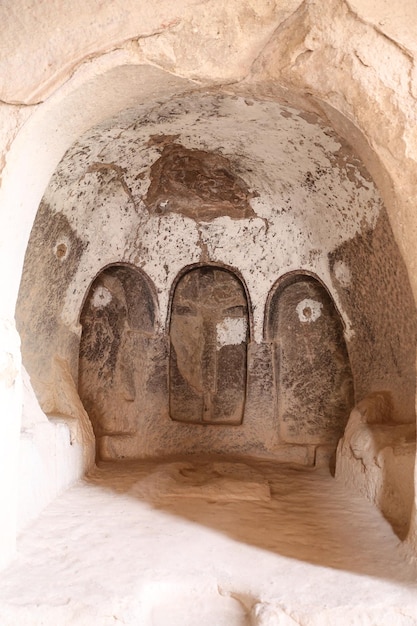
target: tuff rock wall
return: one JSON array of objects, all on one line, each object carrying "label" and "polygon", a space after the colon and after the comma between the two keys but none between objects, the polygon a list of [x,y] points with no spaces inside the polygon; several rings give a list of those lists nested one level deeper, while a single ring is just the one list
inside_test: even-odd
[{"label": "tuff rock wall", "polygon": [[[384,372],[377,357],[375,377],[365,377],[364,391],[389,379],[392,371],[407,389],[400,414],[412,419],[410,390],[414,385],[414,325],[410,295],[417,294],[415,244],[417,233],[414,200],[416,193],[416,136],[415,7],[405,0],[394,9],[383,2],[339,1],[249,2],[237,0],[230,3],[158,2],[150,7],[136,3],[46,3],[17,1],[2,4],[0,117],[2,130],[1,179],[1,310],[1,455],[6,471],[1,478],[2,518],[2,563],[11,556],[16,526],[19,438],[22,415],[21,359],[14,319],[16,303],[29,236],[37,213],[53,215],[47,241],[55,248],[55,258],[64,268],[67,236],[73,245],[68,254],[69,268],[62,285],[47,286],[53,293],[49,324],[64,326],[50,336],[59,359],[54,373],[67,393],[55,396],[51,411],[84,420],[83,410],[72,390],[75,384],[74,356],[77,352],[77,329],[72,327],[80,308],[66,299],[72,271],[74,304],[80,303],[99,263],[88,257],[80,234],[61,206],[44,204],[49,183],[66,152],[84,134],[126,109],[170,100],[201,89],[254,101],[278,103],[315,116],[349,145],[368,171],[383,199],[377,216],[354,220],[354,228],[326,250],[326,240],[319,241],[329,263],[325,283],[345,321],[351,323],[352,342],[366,341],[374,333],[379,358],[387,347],[380,338],[395,326],[406,330],[393,335],[389,369]],[[134,211],[135,198],[129,199],[117,169],[93,169],[85,176],[98,187],[100,178],[129,205],[127,213]],[[263,212],[271,211],[271,201],[259,211],[259,197],[247,199],[257,217],[252,219],[255,239],[267,236]],[[192,246],[183,254],[187,264],[201,259],[197,223],[189,222]],[[210,238],[216,219],[200,230],[203,244],[221,240],[225,217],[219,217],[221,228]],[[347,313],[348,281],[353,280],[363,293],[361,307],[357,301]],[[357,351],[351,360],[353,371],[369,371],[370,352],[363,350],[363,364]],[[184,150],[208,150],[197,137],[181,137]],[[281,274],[272,270],[265,284],[261,280],[257,303],[262,303],[266,290]],[[261,310],[254,311],[254,339],[261,344]],[[370,310],[369,289],[374,289],[376,311],[388,302],[387,317]],[[375,325],[368,334],[355,322],[362,314]],[[351,267],[358,257],[370,264],[365,275]],[[48,383],[51,372],[49,353],[42,366],[42,379]],[[317,260],[309,270],[323,278],[325,265]],[[159,310],[166,310],[169,292],[165,284]],[[315,170],[303,168],[311,173],[309,199],[314,192]],[[409,546],[416,545],[414,522],[409,533]],[[27,345],[38,349],[31,335],[29,316]],[[297,250],[297,266],[301,260],[308,246]],[[46,248],[39,251],[39,263],[45,263]],[[372,274],[385,286],[375,290]],[[111,258],[128,255],[129,245]],[[155,282],[164,280],[154,264]],[[60,310],[59,292],[69,308]],[[186,219],[182,214],[173,212],[168,219]],[[283,190],[275,189],[271,197],[283,196]],[[148,220],[154,229],[160,216]],[[60,383],[49,385],[49,397]],[[216,250],[208,250],[208,258],[216,258]],[[152,250],[145,262],[152,267]],[[124,181],[134,197],[135,188]],[[257,182],[271,188],[260,176]],[[40,236],[35,225],[32,237]],[[235,172],[243,179],[249,173]],[[248,187],[256,189],[249,176]],[[402,311],[396,319],[393,310]]]},{"label": "tuff rock wall", "polygon": [[[18,329],[21,335],[23,359],[45,413],[56,412],[56,357],[66,361],[95,425],[99,457],[127,458],[183,452],[250,453],[308,464],[332,454],[355,401],[378,389],[392,393],[395,421],[414,422],[415,373],[414,368],[415,314],[406,271],[394,240],[384,207],[373,181],[350,147],[315,116],[271,102],[198,91],[189,95],[134,108],[96,127],[76,141],[62,159],[44,195],[29,240],[17,308]],[[173,287],[187,269],[199,266],[236,271],[248,295],[233,298],[233,283],[217,287],[227,292],[228,300],[212,292],[206,306],[202,289]],[[182,404],[185,422],[198,422],[201,405],[219,403],[201,425],[181,425],[174,420]],[[226,409],[236,379],[241,378],[241,398],[232,402],[240,417]],[[140,270],[144,287],[127,286],[127,268]],[[283,280],[298,283],[292,296],[276,295]],[[204,353],[216,328],[228,336]],[[89,287],[105,268],[125,264],[126,268],[107,269],[99,286]],[[318,310],[308,317],[298,310],[303,303]],[[319,280],[317,288],[298,282],[303,277]],[[81,311],[91,288],[92,302],[86,314]],[[247,345],[239,360],[235,352],[241,344]],[[214,391],[224,380],[225,390]],[[205,379],[212,390],[204,392]],[[239,332],[243,322],[249,331]]]}]

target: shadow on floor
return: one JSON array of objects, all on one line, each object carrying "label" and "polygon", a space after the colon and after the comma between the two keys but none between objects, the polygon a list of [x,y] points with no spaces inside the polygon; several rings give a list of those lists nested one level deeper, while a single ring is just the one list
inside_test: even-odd
[{"label": "shadow on floor", "polygon": [[[88,483],[146,503],[154,509],[221,533],[237,542],[300,561],[401,583],[415,580],[414,568],[404,560],[405,551],[389,525],[378,511],[360,497],[350,494],[326,470],[313,470],[244,459],[195,457],[162,459],[142,462],[102,463],[85,479]],[[271,497],[265,495],[266,487]]]}]

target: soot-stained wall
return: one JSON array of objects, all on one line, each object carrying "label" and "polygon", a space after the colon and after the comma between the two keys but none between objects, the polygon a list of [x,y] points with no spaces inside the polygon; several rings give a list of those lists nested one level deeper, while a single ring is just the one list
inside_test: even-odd
[{"label": "soot-stained wall", "polygon": [[63,325],[58,312],[65,301],[69,283],[76,273],[83,253],[88,245],[86,241],[79,237],[66,216],[61,212],[57,212],[46,202],[42,202],[37,213],[36,224],[32,231],[26,255],[16,314],[16,320],[22,334],[22,349],[25,354],[23,358],[28,363],[30,375],[36,383],[36,392],[44,410],[49,414],[55,410],[53,383],[54,357],[61,355],[68,360],[73,378],[77,377],[77,355],[79,344],[78,327]]},{"label": "soot-stained wall", "polygon": [[354,237],[336,247],[329,255],[330,268],[333,282],[337,287],[341,307],[349,312],[349,317],[355,331],[349,342],[349,350],[353,371],[362,373],[355,378],[356,395],[359,400],[363,398],[372,390],[391,390],[394,398],[394,418],[399,421],[413,421],[408,418],[413,412],[413,401],[410,391],[415,385],[415,371],[411,363],[416,337],[416,320],[413,300],[409,289],[404,288],[405,273],[385,212],[381,211],[374,228],[364,228]]},{"label": "soot-stained wall", "polygon": [[[130,414],[108,428],[96,427],[99,453],[104,459],[199,451],[262,454],[312,464],[318,445],[334,446],[334,437],[290,442],[283,437],[276,366],[276,338],[271,338],[264,321],[276,284],[293,271],[314,276],[325,288],[338,315],[351,366],[356,401],[378,389],[391,391],[397,421],[414,421],[415,367],[415,312],[407,277],[382,202],[370,177],[345,143],[313,116],[275,103],[200,92],[183,97],[131,109],[88,132],[72,146],[60,163],[45,193],[29,242],[17,311],[23,358],[45,412],[50,408],[53,389],[53,365],[56,355],[67,361],[91,414],[96,410],[85,393],[86,344],[80,341],[82,330],[89,326],[97,287],[116,291],[121,317],[116,326],[120,335],[133,336],[126,297],[133,287],[105,267],[123,265],[140,274],[153,295],[153,325],[147,340],[153,348],[125,347],[126,341],[119,340],[112,381],[104,393],[123,397]],[[175,286],[181,276],[196,266],[217,267],[237,275],[245,287],[248,302],[247,385],[242,425],[184,423],[171,419],[169,397],[170,330],[175,319]],[[117,385],[114,380],[132,367],[136,384],[127,372]],[[139,351],[146,356],[134,364],[129,361]],[[98,376],[100,357],[91,379]]]}]

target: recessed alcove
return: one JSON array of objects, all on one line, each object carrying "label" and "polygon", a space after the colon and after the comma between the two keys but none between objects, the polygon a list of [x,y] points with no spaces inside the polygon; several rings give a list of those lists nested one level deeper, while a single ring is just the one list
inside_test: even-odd
[{"label": "recessed alcove", "polygon": [[283,277],[271,292],[266,315],[267,335],[272,345],[276,407],[281,438],[286,442],[301,445],[316,445],[316,454],[328,454],[330,459],[334,456],[337,444],[344,431],[354,403],[353,379],[344,334],[343,322],[328,292],[316,278],[302,273],[294,273]]},{"label": "recessed alcove", "polygon": [[155,331],[155,298],[147,278],[138,270],[125,265],[117,265],[106,268],[96,277],[88,291],[80,317],[82,330],[80,342],[80,357],[78,379],[78,388],[80,397],[92,423],[97,443],[103,435],[122,435],[136,432],[139,416],[145,409],[147,401],[146,392],[146,374],[150,369]]},{"label": "recessed alcove", "polygon": [[247,347],[249,339],[249,325],[248,304],[244,287],[238,278],[228,270],[211,266],[203,266],[190,270],[181,277],[176,285],[172,301],[170,325],[170,350],[169,383],[170,415],[172,419],[187,422],[219,424],[242,424],[246,398],[247,362]]},{"label": "recessed alcove", "polygon": [[1,2],[0,149],[0,302],[1,500],[0,568],[10,563],[0,588],[0,622],[3,626],[140,624],[144,626],[263,626],[267,624],[411,626],[416,623],[416,359],[417,232],[416,51],[416,3],[355,0],[170,2],[26,2]]},{"label": "recessed alcove", "polygon": [[[210,526],[210,514],[200,517],[188,508],[187,498],[236,499],[245,508],[248,500],[274,507],[287,478],[299,474],[301,482],[293,481],[294,490],[335,490],[336,501],[348,468],[365,457],[357,445],[339,444],[356,406],[374,405],[374,394],[384,394],[389,410],[373,414],[374,426],[382,417],[398,435],[398,427],[407,430],[406,470],[410,476],[414,421],[416,312],[406,272],[377,186],[351,147],[318,117],[279,102],[199,91],[139,104],[101,122],[76,139],[56,167],[40,204],[28,244],[16,313],[24,360],[38,403],[51,424],[69,424],[72,418],[84,426],[80,445],[94,453],[105,483],[108,472],[148,474],[144,484],[127,494],[173,513]],[[349,487],[354,499],[358,490],[394,524],[388,490],[396,477],[390,457],[378,479],[378,495],[353,481]],[[415,488],[410,480],[398,495],[408,529]],[[258,547],[268,549],[268,541],[254,533]],[[285,477],[274,488],[273,467]],[[176,494],[178,507],[165,505],[169,494]],[[371,412],[362,406],[360,423],[365,424]],[[337,451],[335,479],[329,476]],[[302,550],[293,553],[309,560]],[[256,472],[250,463],[261,463]]]}]

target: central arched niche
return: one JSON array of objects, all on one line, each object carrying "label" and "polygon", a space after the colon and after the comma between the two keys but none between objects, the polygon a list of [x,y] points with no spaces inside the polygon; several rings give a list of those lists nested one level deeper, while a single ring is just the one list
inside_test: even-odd
[{"label": "central arched niche", "polygon": [[244,287],[239,278],[229,270],[208,266],[190,269],[178,281],[173,295],[170,328],[169,401],[171,418],[177,421],[216,424],[240,424],[243,418],[246,395],[247,361],[247,346],[249,334],[248,303]]},{"label": "central arched niche", "polygon": [[155,301],[149,282],[139,270],[126,266],[120,265],[106,268],[94,280],[86,296],[80,317],[82,329],[80,345],[79,372],[79,395],[90,417],[97,440],[104,436],[135,434],[138,429],[137,421],[146,409],[146,382],[152,350],[152,339],[154,335],[155,313]]},{"label": "central arched niche", "polygon": [[276,392],[276,408],[278,416],[280,436],[283,441],[291,444],[336,446],[339,439],[343,434],[354,401],[352,375],[343,332],[343,323],[328,292],[317,279],[305,274],[296,274],[283,279],[274,290],[270,299],[267,317],[267,332],[273,348],[274,375]]}]

